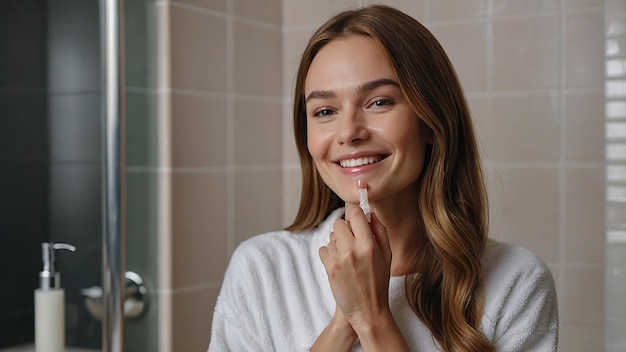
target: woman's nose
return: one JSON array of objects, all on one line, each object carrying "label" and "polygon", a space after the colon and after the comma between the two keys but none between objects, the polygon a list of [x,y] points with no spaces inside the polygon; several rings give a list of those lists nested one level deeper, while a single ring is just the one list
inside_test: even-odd
[{"label": "woman's nose", "polygon": [[369,131],[363,116],[356,112],[350,112],[352,113],[347,113],[340,117],[340,121],[337,133],[338,143],[342,145],[346,144],[350,145],[364,140],[369,137]]}]

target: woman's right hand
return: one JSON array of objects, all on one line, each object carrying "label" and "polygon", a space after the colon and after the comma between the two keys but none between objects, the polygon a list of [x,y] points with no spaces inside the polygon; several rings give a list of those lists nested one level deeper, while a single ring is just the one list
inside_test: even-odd
[{"label": "woman's right hand", "polygon": [[390,317],[388,301],[388,289],[390,273],[391,251],[385,227],[380,222],[374,212],[372,216],[372,222],[368,223],[363,212],[358,206],[346,204],[346,221],[342,220],[335,221],[329,244],[319,249],[320,257],[327,272],[332,292],[337,304],[354,329],[359,333],[358,328],[376,325],[382,317]]}]

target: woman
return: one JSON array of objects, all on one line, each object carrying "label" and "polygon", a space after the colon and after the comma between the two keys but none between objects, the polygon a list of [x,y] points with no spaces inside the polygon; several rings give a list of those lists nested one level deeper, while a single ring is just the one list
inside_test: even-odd
[{"label": "woman", "polygon": [[[458,79],[445,53],[434,37],[416,20],[390,7],[378,5],[341,13],[328,21],[313,35],[301,59],[295,88],[294,125],[303,176],[301,203],[295,222],[284,231],[257,236],[241,244],[232,256],[215,309],[210,351],[356,351],[556,351],[558,332],[558,314],[553,280],[544,263],[530,252],[518,247],[488,239],[486,194],[471,119]],[[359,189],[367,189],[372,210],[371,223],[359,206]]]}]

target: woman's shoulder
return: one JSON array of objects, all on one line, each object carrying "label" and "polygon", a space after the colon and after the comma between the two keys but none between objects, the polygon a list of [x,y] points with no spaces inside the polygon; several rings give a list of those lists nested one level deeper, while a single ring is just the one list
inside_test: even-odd
[{"label": "woman's shoulder", "polygon": [[294,231],[279,230],[255,235],[241,242],[236,248],[232,256],[231,261],[248,262],[271,259],[277,260],[288,255],[294,251],[298,251],[307,248],[311,246],[315,236],[315,231],[292,232]]},{"label": "woman's shoulder", "polygon": [[285,249],[296,248],[310,245],[315,236],[315,231],[302,231],[298,232],[283,230],[279,230],[255,235],[241,242],[234,251],[233,256],[254,257],[261,255],[266,255],[273,256],[278,253],[284,253]]},{"label": "woman's shoulder", "polygon": [[523,276],[542,276],[551,273],[543,260],[531,251],[521,246],[510,243],[489,239],[486,246],[485,255],[483,261],[483,269],[484,275],[488,278],[510,280],[516,277]]},{"label": "woman's shoulder", "polygon": [[484,328],[488,331],[487,335],[495,341],[507,331],[512,332],[522,332],[526,333],[530,326],[548,330],[555,328],[558,321],[558,316],[556,302],[556,290],[551,272],[543,260],[531,251],[521,246],[489,239],[483,262],[483,276],[485,292],[485,317],[489,320],[483,320]]},{"label": "woman's shoulder", "polygon": [[490,239],[487,245],[483,265],[483,276],[485,293],[484,300],[484,310],[481,330],[496,346],[496,350],[536,350],[555,351],[558,332],[558,309],[555,286],[551,273],[544,261],[531,251],[520,246]]},{"label": "woman's shoulder", "polygon": [[486,311],[490,315],[499,315],[504,307],[511,304],[515,306],[522,304],[527,304],[535,298],[540,297],[551,300],[557,295],[552,275],[544,261],[531,251],[523,247],[513,244],[489,239],[487,246],[486,253],[483,264],[483,277],[485,289]]}]

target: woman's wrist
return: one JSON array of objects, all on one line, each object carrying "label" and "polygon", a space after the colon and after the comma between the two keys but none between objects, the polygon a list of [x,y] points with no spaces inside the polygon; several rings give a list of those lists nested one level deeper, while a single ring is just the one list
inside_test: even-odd
[{"label": "woman's wrist", "polygon": [[357,335],[362,346],[365,351],[377,351],[384,347],[386,350],[401,351],[409,351],[408,346],[393,316],[388,309],[376,315],[369,316],[367,320],[355,317],[349,322]]},{"label": "woman's wrist", "polygon": [[349,323],[359,337],[361,333],[366,333],[373,329],[382,325],[387,326],[385,325],[395,324],[395,320],[388,306],[382,306],[377,309],[370,309],[359,312],[356,312],[346,317],[346,321]]},{"label": "woman's wrist", "polygon": [[331,320],[328,327],[332,332],[336,336],[339,338],[343,338],[347,339],[356,340],[357,335],[355,331],[351,325],[342,314],[335,314]]},{"label": "woman's wrist", "polygon": [[357,336],[352,327],[342,314],[336,312],[332,319],[320,335],[310,350],[311,352],[324,351],[322,352],[333,351],[351,351],[356,340]]}]

